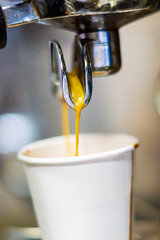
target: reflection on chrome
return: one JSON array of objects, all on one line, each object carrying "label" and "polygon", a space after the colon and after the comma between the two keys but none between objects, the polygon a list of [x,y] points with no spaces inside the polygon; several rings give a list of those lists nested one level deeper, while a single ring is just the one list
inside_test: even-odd
[{"label": "reflection on chrome", "polygon": [[[7,26],[12,27],[18,25],[40,21],[48,22],[48,20],[56,20],[56,18],[61,18],[77,16],[83,17],[92,15],[93,14],[104,15],[102,14],[108,15],[112,18],[107,20],[107,22],[113,21],[115,22],[115,16],[112,14],[119,14],[116,21],[120,21],[119,27],[126,23],[137,18],[138,16],[142,16],[147,13],[154,11],[160,7],[159,0],[123,0],[61,0],[57,1],[53,0],[32,0],[34,1],[28,0],[29,1],[21,0],[15,0],[17,1],[10,0],[6,1],[2,0],[1,4],[3,8],[4,12],[6,16]],[[73,19],[68,20],[65,23],[61,22],[59,26],[67,29],[74,30],[78,30],[79,26],[78,22],[74,23]],[[76,25],[73,29],[73,24]],[[123,21],[120,20],[123,18]],[[100,25],[101,21],[99,20]]]}]

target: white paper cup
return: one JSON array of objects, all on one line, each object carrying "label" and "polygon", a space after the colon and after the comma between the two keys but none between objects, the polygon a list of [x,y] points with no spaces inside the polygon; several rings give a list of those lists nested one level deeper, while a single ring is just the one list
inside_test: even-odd
[{"label": "white paper cup", "polygon": [[[114,135],[94,134],[85,134],[80,136],[80,157],[65,157],[65,141],[64,137],[57,137],[33,143],[25,147],[20,151],[18,156],[20,160],[24,161],[32,197],[37,217],[42,233],[44,240],[131,240],[131,235],[132,213],[131,215],[132,203],[133,171],[133,153],[138,144],[138,140],[134,137],[127,135],[118,134]],[[74,135],[71,140],[74,142]]]}]

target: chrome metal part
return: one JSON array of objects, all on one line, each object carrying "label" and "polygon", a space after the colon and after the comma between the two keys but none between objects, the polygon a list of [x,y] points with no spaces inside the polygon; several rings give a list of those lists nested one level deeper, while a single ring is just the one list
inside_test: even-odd
[{"label": "chrome metal part", "polygon": [[[77,40],[77,44],[76,42],[77,48],[77,58],[75,58],[75,66],[77,70],[78,75],[82,82],[82,87],[84,84],[85,92],[84,106],[85,108],[88,104],[91,98],[92,94],[92,67],[89,54],[87,49],[85,45],[84,46],[80,40]],[[79,56],[78,54],[79,52]]]},{"label": "chrome metal part", "polygon": [[[60,0],[58,1],[52,0],[48,1],[42,0],[34,0],[33,2],[38,10],[40,17],[44,23],[53,25],[60,28],[64,28],[78,33],[81,32],[89,32],[101,30],[113,30],[118,28],[129,22],[135,20],[159,9],[159,0],[82,0]],[[57,1],[59,4],[56,4]]]},{"label": "chrome metal part", "polygon": [[50,51],[51,69],[51,73],[50,77],[51,89],[54,95],[57,99],[62,100],[63,97],[62,92],[60,80],[61,82],[62,78],[67,78],[66,66],[64,60],[62,51],[60,45],[55,41],[51,41],[50,44]]},{"label": "chrome metal part", "polygon": [[0,5],[0,49],[5,47],[7,42],[6,25],[4,14],[2,9]]},{"label": "chrome metal part", "polygon": [[[62,93],[65,100],[69,106],[70,106],[73,110],[75,106],[70,94],[69,83],[66,67],[64,59],[62,50],[60,46],[56,41],[52,41],[50,44],[51,62],[51,86],[53,93],[58,99],[62,99]],[[77,69],[77,72],[77,73],[79,77],[82,81],[82,85],[84,86],[85,91],[84,108],[89,102],[91,97],[92,91],[92,73],[90,61],[85,46],[81,45],[80,41],[77,41],[78,47],[78,52],[81,52],[81,56],[78,56],[78,58],[81,62],[80,65],[81,67]],[[79,62],[75,62],[75,67],[77,68],[76,65]]]},{"label": "chrome metal part", "polygon": [[100,31],[96,32],[86,33],[79,34],[77,38],[84,44],[89,54],[92,68],[92,75],[95,76],[103,76],[108,75],[116,72],[120,69],[121,63],[120,51],[119,38],[118,32],[119,31],[116,30],[112,31]]},{"label": "chrome metal part", "polygon": [[8,1],[8,4],[3,7],[3,10],[5,14],[6,18],[6,23],[8,28],[24,24],[28,24],[30,23],[37,22],[39,19],[38,15],[37,15],[33,9],[33,7],[30,1]]},{"label": "chrome metal part", "polygon": [[36,21],[42,21],[53,25],[58,27],[63,28],[77,32],[88,32],[102,30],[111,30],[119,28],[125,24],[145,15],[155,11],[160,8],[159,0],[93,0],[51,0],[6,0],[7,4],[3,5],[4,0],[2,0],[2,6],[5,13],[7,17],[7,26],[10,27],[21,24],[28,23]]}]

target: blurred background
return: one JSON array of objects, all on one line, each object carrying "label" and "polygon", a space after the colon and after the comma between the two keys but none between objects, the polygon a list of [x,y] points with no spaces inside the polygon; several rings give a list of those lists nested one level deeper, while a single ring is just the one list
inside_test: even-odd
[{"label": "blurred background", "polygon": [[[18,150],[24,145],[28,143],[39,139],[61,135],[61,105],[52,95],[50,88],[50,64],[48,44],[49,40],[57,40],[61,44],[68,70],[71,70],[74,34],[73,33],[38,24],[33,24],[8,30],[8,43],[6,48],[0,51],[0,239],[39,239],[40,235],[37,225],[31,201],[28,187],[23,166],[17,159],[16,155]],[[159,231],[160,227],[159,221],[160,219],[160,117],[158,111],[160,111],[160,11],[128,25],[120,29],[120,37],[122,60],[122,68],[119,73],[108,77],[93,79],[93,95],[90,104],[83,110],[80,123],[80,132],[128,133],[136,136],[140,141],[140,146],[136,153],[135,176],[135,212],[136,220],[135,225],[136,239],[141,239],[138,234],[143,235],[143,239],[152,240],[160,239]],[[70,109],[70,123],[71,133],[74,133],[74,126],[75,116],[74,112]]]}]

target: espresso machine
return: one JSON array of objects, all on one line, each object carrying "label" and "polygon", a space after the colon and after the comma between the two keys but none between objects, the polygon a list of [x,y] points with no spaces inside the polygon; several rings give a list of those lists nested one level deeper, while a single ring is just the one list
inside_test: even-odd
[{"label": "espresso machine", "polygon": [[[77,1],[67,0],[57,1],[53,0],[49,1],[45,0],[35,0],[31,1],[6,1],[8,2],[6,6],[1,8],[1,33],[0,46],[5,47],[7,39],[6,28],[14,27],[19,25],[37,22],[51,25],[54,27],[62,28],[67,30],[76,32],[75,43],[75,60],[79,75],[83,77],[85,84],[85,96],[84,105],[86,106],[90,100],[92,92],[92,76],[105,76],[116,72],[120,69],[121,61],[119,39],[118,29],[127,23],[153,12],[159,9],[159,0],[143,1],[112,0],[104,1]],[[71,99],[69,92],[68,85],[67,72],[61,48],[58,43],[55,42],[51,44],[51,55],[53,78],[53,90],[55,95],[59,96],[59,86],[61,84],[63,96],[65,100],[71,108],[74,108],[74,104]]]},{"label": "espresso machine", "polygon": [[[25,31],[25,36],[21,35],[19,42],[26,42],[21,51],[23,54],[23,49],[29,47],[31,56],[26,59],[26,68],[30,71],[34,71],[29,61],[35,66],[37,65],[32,61],[32,47],[29,46],[29,38],[28,40],[28,46],[25,38],[31,29],[33,36],[31,42],[35,44],[33,47],[33,52],[36,47],[36,42],[41,40],[40,38],[37,40],[34,33],[37,28],[39,38],[43,29],[44,35],[53,28],[55,33],[59,34],[58,41],[66,37],[66,42],[73,41],[73,52],[66,61],[66,54],[62,52],[64,46],[61,47],[57,41],[56,34],[53,36],[56,41],[50,42],[50,51],[51,63],[46,63],[51,66],[51,75],[47,77],[51,79],[51,88],[55,96],[59,98],[61,94],[61,88],[66,101],[71,108],[74,107],[68,92],[67,71],[68,67],[66,62],[70,60],[74,63],[72,65],[79,65],[79,70],[78,74],[82,76],[85,82],[86,92],[85,90],[86,97],[85,106],[90,102],[92,91],[92,84],[96,85],[93,91],[93,95],[99,91],[103,81],[113,81],[111,74],[119,71],[121,67],[121,59],[124,64],[123,55],[121,58],[120,48],[119,32],[125,24],[129,29],[131,23],[140,18],[148,15],[151,18],[150,14],[158,12],[160,5],[160,0],[143,0],[139,1],[135,0],[130,1],[126,0],[103,0],[99,1],[85,0],[81,1],[67,0],[58,1],[50,0],[35,0],[31,1],[9,0],[1,0],[0,23],[1,32],[0,37],[1,57],[5,56],[6,59],[10,59],[5,54],[6,49],[11,50],[13,59],[14,59],[14,53],[11,49],[14,45],[22,59],[25,58],[20,52],[18,43],[14,42],[15,37],[18,33]],[[142,204],[142,199],[138,199],[139,207],[148,208],[150,212],[155,213],[155,220],[159,219],[159,211],[152,207],[147,203]],[[17,76],[23,76],[17,65],[14,72],[18,72]],[[106,90],[106,94],[111,98],[113,91]],[[45,137],[49,135],[50,129],[46,134],[38,135],[37,138],[41,137]],[[54,111],[58,111],[59,103],[54,104]],[[29,219],[26,213],[28,210],[20,214]],[[13,40],[12,47],[8,46],[11,45],[10,40],[11,35]],[[29,201],[27,199],[25,207],[28,209]],[[64,36],[60,29],[67,30]],[[120,73],[113,75],[117,79]],[[42,88],[40,95],[44,97]],[[140,25],[142,20],[135,22]],[[116,126],[113,130],[120,131]],[[60,124],[55,122],[55,128]],[[30,224],[35,226],[35,220]],[[36,86],[41,85],[37,80]],[[48,40],[52,40],[51,33]],[[99,104],[102,104],[102,100],[99,99]],[[109,103],[106,102],[106,105],[109,109]],[[20,89],[23,90],[24,86],[20,86]],[[35,86],[32,91],[37,91]],[[100,75],[105,78],[99,79]],[[109,126],[104,129],[108,131]],[[28,98],[24,93],[24,98]],[[111,106],[116,108],[116,104]],[[73,40],[69,39],[72,35]],[[42,51],[41,55],[46,54]],[[42,68],[43,63],[38,69]],[[36,111],[36,105],[33,110]],[[94,80],[91,78],[99,78]],[[114,113],[110,116],[114,117]],[[40,114],[37,118],[41,118]],[[61,45],[64,45],[63,40]],[[20,69],[23,70],[23,65]],[[92,110],[88,109],[89,113]],[[118,80],[116,79],[116,85]],[[33,99],[32,105],[35,99]],[[52,115],[48,117],[54,117]],[[141,140],[143,144],[143,139]],[[8,36],[8,44],[7,43]]]}]

